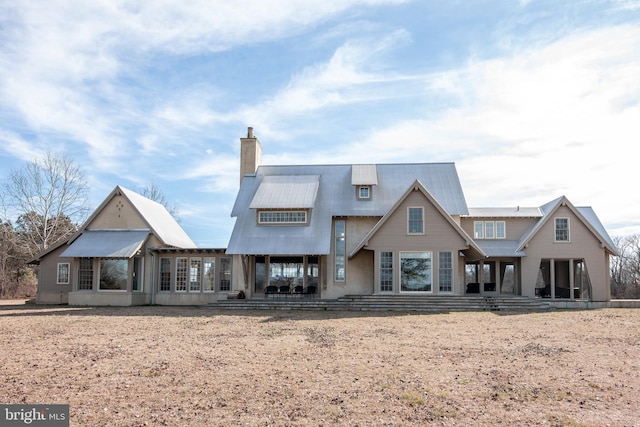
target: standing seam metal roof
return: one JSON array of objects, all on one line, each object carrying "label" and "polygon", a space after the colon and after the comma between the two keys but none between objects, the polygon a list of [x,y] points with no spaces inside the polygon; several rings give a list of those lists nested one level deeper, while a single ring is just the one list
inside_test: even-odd
[{"label": "standing seam metal roof", "polygon": [[[423,164],[386,164],[376,165],[378,185],[372,187],[372,197],[368,200],[358,200],[352,180],[352,165],[260,166],[254,176],[244,176],[231,215],[237,219],[226,251],[230,254],[265,254],[282,255],[313,254],[318,255],[330,253],[332,218],[342,216],[347,217],[352,216],[383,217],[415,181],[419,180],[450,215],[460,215],[467,214],[468,210],[454,163],[425,163]],[[300,177],[307,176],[319,176],[319,183],[308,226],[257,226],[256,209],[251,209],[251,204],[264,179],[268,181],[274,176]]]}]

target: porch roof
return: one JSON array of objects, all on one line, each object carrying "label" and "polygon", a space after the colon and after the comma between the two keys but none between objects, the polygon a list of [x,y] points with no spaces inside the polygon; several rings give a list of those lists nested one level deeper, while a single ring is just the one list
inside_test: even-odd
[{"label": "porch roof", "polygon": [[129,258],[136,254],[140,249],[151,232],[147,229],[129,230],[109,230],[85,230],[66,250],[62,252],[61,257],[89,257],[112,258]]},{"label": "porch roof", "polygon": [[479,239],[475,241],[477,244],[483,251],[487,257],[522,257],[526,256],[526,253],[518,248],[520,242],[515,240],[503,240],[499,239],[495,240],[485,240]]}]

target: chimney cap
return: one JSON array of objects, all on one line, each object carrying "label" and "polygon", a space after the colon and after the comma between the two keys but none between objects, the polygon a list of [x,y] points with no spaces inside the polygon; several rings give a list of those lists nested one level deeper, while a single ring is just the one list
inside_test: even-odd
[{"label": "chimney cap", "polygon": [[248,127],[247,139],[248,138],[254,138],[253,131],[253,127]]}]

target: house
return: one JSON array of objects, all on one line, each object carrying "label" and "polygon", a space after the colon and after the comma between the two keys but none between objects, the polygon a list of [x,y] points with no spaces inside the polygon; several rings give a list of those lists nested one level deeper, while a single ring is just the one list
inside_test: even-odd
[{"label": "house", "polygon": [[37,302],[42,304],[99,305],[112,305],[117,306],[155,304],[175,305],[186,304],[204,304],[217,300],[217,294],[231,289],[231,260],[222,249],[199,249],[166,209],[160,204],[118,185],[107,197],[75,234],[61,241],[29,262],[39,264]]},{"label": "house", "polygon": [[247,137],[241,139],[241,185],[232,213],[236,221],[226,252],[244,269],[236,286],[250,296],[263,296],[270,291],[294,289],[332,299],[348,295],[515,295],[563,300],[609,301],[609,256],[618,254],[616,247],[591,208],[574,206],[564,195],[537,208],[468,208],[454,163],[319,165],[261,165],[262,147],[250,128]]},{"label": "house", "polygon": [[231,214],[236,220],[227,249],[198,249],[163,206],[118,185],[76,233],[32,260],[40,265],[37,303],[68,303],[74,305],[134,305],[138,304],[189,305],[211,303],[240,291],[248,298],[266,298],[272,293],[334,299],[347,295],[368,295],[485,296],[514,295],[547,299],[552,302],[604,302],[610,299],[609,258],[619,253],[591,207],[575,207],[564,195],[538,207],[468,208],[454,163],[299,165],[262,165],[262,146],[250,127],[246,138],[240,138],[240,187]]}]

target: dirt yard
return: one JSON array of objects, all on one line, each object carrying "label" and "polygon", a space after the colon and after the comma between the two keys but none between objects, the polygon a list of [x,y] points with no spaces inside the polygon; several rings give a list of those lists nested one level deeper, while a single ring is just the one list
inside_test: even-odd
[{"label": "dirt yard", "polygon": [[234,312],[203,308],[151,307],[111,308],[83,308],[12,305],[0,301],[0,403],[70,404],[71,426],[369,426],[480,425],[627,426],[640,425],[640,310],[618,309],[521,314],[491,313],[458,313],[429,315],[351,312]]}]

